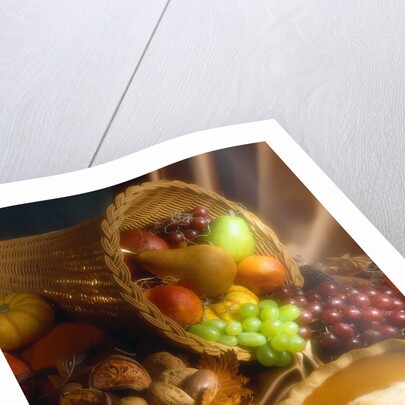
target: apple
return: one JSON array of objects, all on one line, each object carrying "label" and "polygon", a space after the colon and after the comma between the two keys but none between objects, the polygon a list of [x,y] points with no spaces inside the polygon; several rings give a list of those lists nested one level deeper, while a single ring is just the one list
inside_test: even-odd
[{"label": "apple", "polygon": [[157,236],[151,232],[140,229],[129,229],[120,232],[120,244],[122,248],[129,250],[135,253],[146,250],[161,249],[169,249],[168,244],[162,239]]},{"label": "apple", "polygon": [[[169,245],[162,239],[155,235],[151,232],[140,229],[130,229],[120,232],[120,245],[122,249],[128,250],[131,252],[138,253],[146,250],[163,249],[169,249]],[[134,254],[124,252],[124,261],[131,273],[132,278],[137,278],[147,276],[148,272],[139,266],[134,259]]]},{"label": "apple", "polygon": [[244,258],[254,254],[255,248],[255,242],[251,231],[247,222],[242,218],[232,214],[230,215],[223,215],[212,220],[209,226],[209,233],[201,237],[202,240],[208,243],[221,248],[228,252],[232,256],[236,263],[240,261]]}]

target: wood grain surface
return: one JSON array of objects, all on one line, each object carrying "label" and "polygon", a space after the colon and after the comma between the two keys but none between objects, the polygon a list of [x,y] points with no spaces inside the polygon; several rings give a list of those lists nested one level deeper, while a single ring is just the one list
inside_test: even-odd
[{"label": "wood grain surface", "polygon": [[2,1],[0,15],[0,182],[6,182],[62,173],[88,167],[108,125],[166,4],[165,0],[156,0],[145,2],[141,0],[113,1],[82,0],[64,1]]},{"label": "wood grain surface", "polygon": [[0,183],[66,172],[113,160],[167,139],[200,130],[238,123],[275,118],[298,143],[401,253],[405,255],[405,222],[403,212],[405,197],[404,155],[405,149],[405,77],[403,73],[405,61],[405,3],[401,0],[357,0],[352,2],[335,0],[223,0],[115,1],[3,2],[0,17]]}]

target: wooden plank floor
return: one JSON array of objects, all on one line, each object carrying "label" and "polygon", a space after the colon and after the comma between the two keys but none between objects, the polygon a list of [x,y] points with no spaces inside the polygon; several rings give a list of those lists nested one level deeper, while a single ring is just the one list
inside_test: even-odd
[{"label": "wooden plank floor", "polygon": [[0,183],[73,171],[116,159],[164,140],[203,129],[270,118],[275,118],[401,253],[405,255],[405,222],[402,210],[405,202],[404,154],[405,150],[405,78],[403,71],[405,56],[405,4],[400,0],[361,0],[354,2],[323,0],[262,1],[258,0],[186,0],[53,2],[46,0],[39,2],[2,2],[0,19]]},{"label": "wooden plank floor", "polygon": [[156,0],[145,2],[141,0],[116,1],[78,0],[57,2],[46,0],[21,2],[3,1],[0,15],[0,137],[0,182],[6,182],[68,172],[89,166],[123,94],[143,54],[168,0]]}]

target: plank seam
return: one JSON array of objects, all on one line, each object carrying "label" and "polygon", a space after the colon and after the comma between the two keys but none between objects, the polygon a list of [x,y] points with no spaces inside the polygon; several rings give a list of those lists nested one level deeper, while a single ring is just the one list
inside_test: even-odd
[{"label": "plank seam", "polygon": [[159,17],[155,26],[148,41],[147,42],[138,62],[137,63],[131,76],[122,94],[107,126],[102,136],[93,156],[88,166],[89,168],[92,167],[94,162],[107,135],[112,124],[123,101],[129,89],[138,70],[149,47],[159,26],[168,7],[171,0],[168,0],[165,5],[160,16]]}]

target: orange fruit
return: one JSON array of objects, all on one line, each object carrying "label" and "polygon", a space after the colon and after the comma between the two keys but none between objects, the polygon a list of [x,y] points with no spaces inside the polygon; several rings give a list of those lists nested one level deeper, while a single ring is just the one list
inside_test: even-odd
[{"label": "orange fruit", "polygon": [[195,292],[188,288],[178,285],[165,285],[148,289],[144,293],[144,297],[155,305],[162,313],[182,326],[189,325],[199,322],[203,313],[203,308],[201,300]]},{"label": "orange fruit", "polygon": [[275,258],[269,256],[253,255],[245,258],[240,261],[237,266],[237,274],[235,280],[235,284],[241,285],[247,288],[254,293],[258,295],[269,294],[277,287],[283,285],[287,276],[287,271],[283,264]]}]

